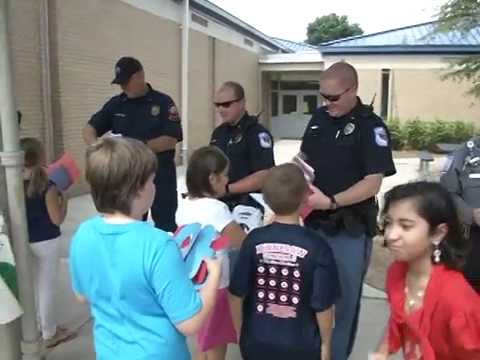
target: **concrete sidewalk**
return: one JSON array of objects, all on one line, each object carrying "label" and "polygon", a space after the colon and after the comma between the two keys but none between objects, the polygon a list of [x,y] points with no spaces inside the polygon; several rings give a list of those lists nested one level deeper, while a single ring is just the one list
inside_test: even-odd
[{"label": "concrete sidewalk", "polygon": [[[66,220],[62,227],[62,256],[59,274],[59,282],[56,309],[60,323],[72,329],[78,330],[78,337],[71,341],[60,345],[53,349],[46,357],[50,360],[86,360],[95,359],[92,338],[92,324],[87,306],[76,303],[71,288],[68,266],[68,251],[70,240],[78,224],[96,213],[89,194],[70,199],[68,215]],[[362,307],[358,335],[353,354],[351,360],[365,360],[369,351],[374,349],[384,328],[388,314],[388,306],[386,302],[384,293],[365,285],[362,300]],[[398,174],[385,180],[382,189],[382,193],[397,184],[417,179],[418,158],[401,158],[395,160]],[[285,140],[277,142],[275,154],[277,164],[290,160],[299,149],[299,141],[293,141]],[[185,190],[184,177],[184,168],[179,166],[178,170],[179,193]],[[229,360],[241,359],[237,346],[230,346],[228,356]],[[444,159],[437,159],[431,168],[435,172],[441,168]],[[192,353],[195,353],[194,342],[190,340]]]}]

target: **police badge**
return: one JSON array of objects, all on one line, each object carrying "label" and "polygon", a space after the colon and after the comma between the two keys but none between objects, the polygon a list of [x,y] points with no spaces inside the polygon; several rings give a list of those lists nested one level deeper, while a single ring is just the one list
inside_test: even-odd
[{"label": "police badge", "polygon": [[158,116],[160,112],[160,106],[158,105],[153,105],[151,109],[151,115],[154,116]]},{"label": "police badge", "polygon": [[353,133],[355,129],[355,124],[354,124],[350,122],[346,124],[343,130],[344,134],[345,135],[347,136]]}]

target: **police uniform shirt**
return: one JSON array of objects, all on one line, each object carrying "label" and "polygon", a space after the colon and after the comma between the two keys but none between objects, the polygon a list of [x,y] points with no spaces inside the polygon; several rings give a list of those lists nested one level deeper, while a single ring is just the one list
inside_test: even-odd
[{"label": "police uniform shirt", "polygon": [[245,114],[236,125],[232,125],[224,123],[217,127],[212,134],[210,144],[218,147],[226,154],[230,161],[229,178],[229,182],[235,182],[252,174],[258,171],[268,169],[274,166],[273,139],[271,135],[262,125],[258,123],[258,118]]},{"label": "police uniform shirt", "polygon": [[316,110],[305,131],[300,149],[306,156],[306,160],[315,170],[314,185],[327,195],[334,195],[349,188],[369,174],[382,174],[387,177],[396,173],[390,146],[390,135],[382,119],[374,114],[370,106],[363,105],[358,98],[358,103],[350,113],[338,118],[332,118],[327,112],[326,106]]},{"label": "police uniform shirt", "polygon": [[[101,110],[92,116],[89,123],[96,131],[99,137],[109,131],[124,136],[134,138],[144,142],[164,135],[176,138],[178,141],[182,141],[182,132],[180,118],[174,102],[168,95],[155,90],[148,84],[149,91],[143,96],[136,98],[128,98],[125,93],[115,96],[106,103]],[[157,181],[161,180],[176,181],[174,159],[175,151],[174,149],[163,152],[157,153],[158,164]]]},{"label": "police uniform shirt", "polygon": [[449,156],[445,164],[444,173],[441,178],[442,185],[446,187],[449,192],[453,194],[462,217],[462,221],[466,224],[471,224],[473,220],[472,215],[472,208],[480,208],[480,138],[475,138],[462,145],[462,147]]}]

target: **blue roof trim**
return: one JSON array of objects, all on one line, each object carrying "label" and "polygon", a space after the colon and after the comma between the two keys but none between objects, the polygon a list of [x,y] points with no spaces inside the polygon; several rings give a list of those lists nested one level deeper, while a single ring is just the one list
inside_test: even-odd
[{"label": "blue roof trim", "polygon": [[297,42],[285,39],[273,37],[272,39],[283,46],[289,49],[293,52],[315,51],[317,51],[320,49],[316,46],[312,45],[302,42]]},{"label": "blue roof trim", "polygon": [[402,46],[394,46],[367,46],[347,47],[347,46],[336,48],[338,47],[321,47],[320,50],[323,54],[378,54],[455,54],[462,55],[469,54],[471,55],[476,54],[480,54],[480,46]]},{"label": "blue roof trim", "polygon": [[362,35],[341,39],[325,43],[320,45],[321,51],[326,54],[392,53],[399,54],[409,53],[438,54],[475,54],[480,53],[480,27],[478,27],[466,32],[453,31],[441,33],[435,32],[435,27],[437,22],[424,23],[380,32],[372,34]]}]

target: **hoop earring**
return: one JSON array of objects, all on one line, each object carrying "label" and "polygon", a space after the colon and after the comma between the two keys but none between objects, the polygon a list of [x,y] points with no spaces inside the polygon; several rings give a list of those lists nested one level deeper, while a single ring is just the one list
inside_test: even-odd
[{"label": "hoop earring", "polygon": [[433,260],[435,264],[439,263],[441,259],[441,256],[442,252],[440,248],[439,247],[439,243],[434,243]]}]

